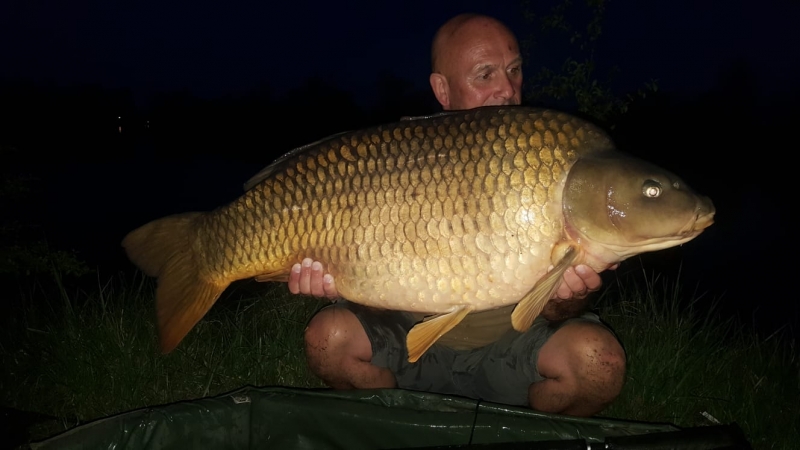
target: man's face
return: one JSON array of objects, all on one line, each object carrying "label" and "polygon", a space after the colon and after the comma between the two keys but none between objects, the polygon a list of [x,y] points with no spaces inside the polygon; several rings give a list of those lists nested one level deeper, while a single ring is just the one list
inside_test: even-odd
[{"label": "man's face", "polygon": [[516,105],[521,103],[522,61],[516,40],[513,36],[504,30],[492,27],[472,31],[459,41],[459,45],[454,45],[453,51],[444,53],[443,73],[447,78],[449,90],[449,105],[443,105],[445,109],[469,109],[481,106],[496,105]]}]

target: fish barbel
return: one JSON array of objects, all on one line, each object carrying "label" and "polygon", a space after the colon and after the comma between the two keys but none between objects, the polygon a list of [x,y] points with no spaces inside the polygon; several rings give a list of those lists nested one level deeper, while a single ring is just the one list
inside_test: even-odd
[{"label": "fish barbel", "polygon": [[560,111],[507,105],[443,113],[340,134],[287,153],[250,180],[242,197],[210,212],[183,213],[155,220],[127,234],[122,243],[131,261],[149,276],[159,277],[156,295],[161,350],[166,353],[175,348],[233,281],[254,277],[260,281],[287,281],[292,265],[306,256],[324,262],[343,298],[366,306],[431,314],[411,329],[407,341],[410,362],[416,361],[436,340],[459,323],[469,313],[516,304],[510,320],[516,330],[526,331],[558,287],[564,272],[572,265],[586,264],[599,272],[636,254],[667,248],[690,241],[713,223],[714,207],[709,198],[697,195],[674,174],[618,151],[607,134],[595,125]]}]

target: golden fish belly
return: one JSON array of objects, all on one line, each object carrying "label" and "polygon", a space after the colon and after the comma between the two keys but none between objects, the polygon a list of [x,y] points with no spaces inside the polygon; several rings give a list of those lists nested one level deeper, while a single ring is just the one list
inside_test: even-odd
[{"label": "golden fish belly", "polygon": [[561,196],[567,173],[579,154],[602,147],[604,137],[591,126],[568,116],[527,112],[512,114],[470,114],[423,121],[410,121],[341,136],[285,161],[283,166],[231,204],[203,217],[194,248],[207,264],[209,274],[228,281],[272,273],[288,273],[290,266],[306,256],[324,262],[342,296],[358,303],[390,309],[435,313],[449,312],[459,305],[470,305],[477,311],[516,303],[548,269],[551,248],[562,236]]}]

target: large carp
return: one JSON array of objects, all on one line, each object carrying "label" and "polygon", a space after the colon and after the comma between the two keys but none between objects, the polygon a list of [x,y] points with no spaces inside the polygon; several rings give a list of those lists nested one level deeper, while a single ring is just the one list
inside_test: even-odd
[{"label": "large carp", "polygon": [[708,198],[697,195],[674,174],[617,151],[606,133],[584,120],[553,110],[504,106],[443,113],[340,134],[290,152],[253,178],[243,196],[213,211],[180,214],[152,221],[129,233],[122,242],[130,259],[147,274],[158,278],[157,312],[161,349],[166,353],[174,349],[233,281],[253,277],[261,281],[287,281],[291,266],[305,256],[324,262],[343,298],[372,307],[426,313],[431,316],[413,327],[407,338],[409,361],[415,361],[439,338],[470,313],[516,304],[510,320],[516,330],[526,331],[556,290],[567,267],[583,263],[599,272],[633,255],[675,246],[693,239],[713,222],[714,206]]}]

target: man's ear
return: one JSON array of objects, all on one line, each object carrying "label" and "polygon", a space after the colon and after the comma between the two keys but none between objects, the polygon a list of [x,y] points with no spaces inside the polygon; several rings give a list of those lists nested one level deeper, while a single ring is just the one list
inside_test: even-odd
[{"label": "man's ear", "polygon": [[431,73],[429,80],[434,94],[437,100],[446,111],[450,105],[449,90],[449,85],[445,76],[438,73]]}]

